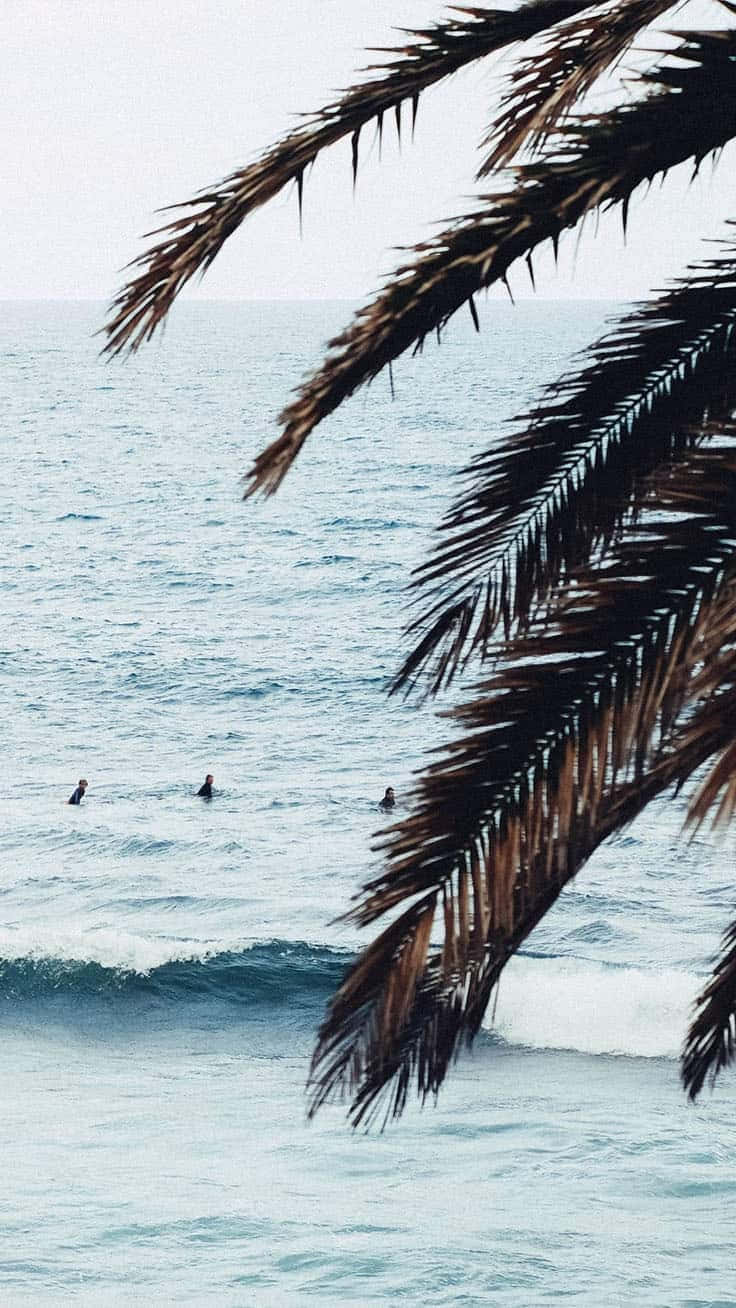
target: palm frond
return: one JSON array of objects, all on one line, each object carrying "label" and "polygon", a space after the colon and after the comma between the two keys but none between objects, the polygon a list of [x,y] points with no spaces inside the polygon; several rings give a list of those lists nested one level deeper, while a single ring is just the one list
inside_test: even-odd
[{"label": "palm frond", "polygon": [[520,61],[509,80],[509,92],[501,101],[500,112],[485,143],[490,150],[479,171],[479,176],[486,176],[508,162],[524,147],[537,151],[597,80],[612,68],[641,33],[662,14],[680,4],[683,0],[609,0],[556,28],[545,41],[542,51]]},{"label": "palm frond", "polygon": [[736,1051],[736,922],[726,932],[723,943],[723,956],[718,962],[713,978],[697,999],[697,1013],[688,1033],[682,1057],[681,1071],[684,1085],[692,1101],[698,1096],[708,1076],[714,1082],[719,1072],[733,1061]]},{"label": "palm frond", "polygon": [[[714,747],[713,735],[678,741],[679,718],[692,695],[693,671],[717,652],[710,645],[725,611],[731,647],[736,643],[736,441],[731,437],[718,448],[690,451],[656,479],[656,505],[624,532],[613,559],[576,572],[548,616],[512,642],[476,699],[453,714],[466,731],[422,777],[414,813],[387,834],[387,869],[367,887],[351,918],[364,925],[405,904],[422,907],[418,923],[403,915],[400,948],[394,956],[395,936],[377,938],[368,955],[379,963],[370,986],[361,983],[362,957],[338,992],[320,1032],[313,1068],[313,1109],[336,1090],[352,1090],[354,1122],[371,1116],[385,1091],[391,1112],[400,1113],[413,1078],[421,1096],[437,1091],[461,1042],[473,1040],[502,967],[598,844],[666,784],[683,781]],[[411,969],[400,1022],[387,1018],[387,997],[397,986],[392,959],[423,956],[416,942],[419,923],[425,940],[429,915],[441,917],[442,948]],[[728,739],[721,731],[714,746],[721,749]]]},{"label": "palm frond", "polygon": [[321,152],[348,136],[352,141],[353,176],[357,171],[360,133],[372,121],[381,135],[385,114],[393,113],[400,134],[402,105],[410,103],[414,120],[420,95],[432,85],[507,45],[528,39],[573,13],[588,9],[595,0],[528,0],[513,10],[455,6],[458,16],[423,30],[405,33],[410,39],[403,48],[383,52],[394,57],[364,70],[375,75],[353,86],[274,145],[263,156],[183,204],[170,207],[184,212],[150,235],[162,238],[130,265],[141,269],[116,297],[108,326],[106,351],[114,355],[126,348],[134,350],[151,337],[190,278],[207,270],[226,241],[250,213],[272,199],[289,184],[295,184],[301,213],[304,177]]},{"label": "palm frond", "polygon": [[[704,699],[703,707],[687,725],[691,734],[709,732],[717,743],[707,756],[712,757],[720,750],[717,761],[691,801],[687,822],[697,828],[714,809],[716,824],[732,815],[736,751],[733,734],[736,729],[736,660],[733,647],[736,628],[736,596],[732,608],[725,608],[711,622],[709,641],[712,649],[710,658],[702,663],[695,680],[694,693]],[[722,957],[718,960],[711,980],[696,1000],[696,1010],[683,1049],[681,1071],[683,1083],[692,1101],[697,1097],[708,1077],[714,1082],[719,1072],[733,1060],[736,1044],[736,926],[734,922],[725,933]]]},{"label": "palm frond", "polygon": [[311,431],[344,400],[412,345],[420,347],[425,337],[445,323],[476,291],[504,279],[510,266],[549,238],[553,241],[593,210],[626,203],[638,185],[690,158],[698,161],[736,135],[736,32],[691,33],[655,71],[639,79],[651,89],[648,97],[602,114],[567,120],[560,128],[561,146],[538,160],[515,168],[509,188],[494,198],[486,197],[486,207],[461,220],[432,240],[416,247],[417,261],[401,267],[378,298],[358,312],[351,326],[330,342],[329,353],[321,368],[303,384],[292,403],[281,413],[282,434],[254,460],[247,493],[275,491]]},{"label": "palm frond", "polygon": [[[733,741],[722,753],[700,786],[689,808],[687,825],[697,830],[714,810],[713,827],[725,827],[731,820],[736,810],[736,741]],[[733,729],[736,733],[736,721]]]},{"label": "palm frond", "polygon": [[475,458],[465,473],[474,482],[453,507],[441,527],[442,541],[414,578],[422,611],[407,630],[416,642],[393,683],[392,690],[413,686],[422,672],[430,693],[437,692],[474,653],[483,658],[500,622],[507,635],[570,569],[611,538],[632,507],[637,480],[663,459],[700,438],[711,415],[728,413],[736,400],[733,378],[736,313],[736,249],[729,247],[719,257],[691,268],[687,277],[651,303],[639,307],[590,348],[586,365],[548,390],[518,430]]}]

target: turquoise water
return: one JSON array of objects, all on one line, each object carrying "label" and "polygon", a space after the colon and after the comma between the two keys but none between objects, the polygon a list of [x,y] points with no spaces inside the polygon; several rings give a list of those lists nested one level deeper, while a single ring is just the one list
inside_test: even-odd
[{"label": "turquoise water", "polygon": [[[5,770],[0,809],[0,1024],[2,1039],[0,1298],[3,1304],[462,1304],[733,1305],[735,1082],[730,1074],[693,1109],[680,1094],[676,1058],[691,1002],[733,908],[734,841],[682,843],[678,807],[663,803],[599,853],[503,976],[495,1025],[458,1066],[435,1107],[412,1106],[384,1135],[351,1134],[337,1105],[306,1125],[303,1088],[316,1023],[359,937],[331,923],[372,868],[378,797],[392,783],[401,803],[425,751],[448,730],[428,708],[386,699],[382,689],[399,660],[407,578],[453,492],[453,473],[602,326],[606,305],[488,304],[481,337],[460,321],[441,347],[397,368],[395,401],[381,378],[316,433],[276,499],[243,507],[239,481],[287,395],[349,310],[339,304],[184,305],[160,344],[126,363],[100,364],[92,334],[104,316],[100,305],[4,305],[2,348],[5,438],[0,669]],[[191,798],[207,771],[215,773],[217,799],[206,805]],[[63,804],[82,774],[91,786],[80,809]]]}]

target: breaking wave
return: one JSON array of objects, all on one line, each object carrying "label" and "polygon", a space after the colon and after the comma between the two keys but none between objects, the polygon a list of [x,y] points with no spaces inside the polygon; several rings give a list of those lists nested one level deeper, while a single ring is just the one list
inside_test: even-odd
[{"label": "breaking wave", "polygon": [[[68,1000],[76,1009],[95,999],[122,1004],[135,1000],[172,1006],[206,1002],[254,1009],[267,1005],[283,1013],[308,1010],[310,1021],[317,1022],[324,1004],[340,983],[353,956],[349,951],[299,942],[272,940],[223,947],[221,942],[201,943],[153,940],[115,931],[45,935],[40,941],[30,931],[0,930],[0,1004],[6,1011],[10,1004]],[[636,969],[562,957],[519,955],[504,971],[495,1004],[490,1005],[484,1024],[486,1032],[507,1044],[533,1048],[640,1057],[677,1057],[693,1000],[699,987],[698,977],[675,969]]]},{"label": "breaking wave", "polygon": [[24,951],[19,940],[9,951],[6,932],[0,938],[0,1003],[67,996],[75,999],[145,997],[174,1004],[181,1000],[206,999],[229,1003],[270,1004],[324,1000],[340,981],[350,956],[344,952],[298,942],[268,941],[225,950],[211,945],[192,945],[146,941],[116,932],[101,933],[66,941],[62,937]]}]

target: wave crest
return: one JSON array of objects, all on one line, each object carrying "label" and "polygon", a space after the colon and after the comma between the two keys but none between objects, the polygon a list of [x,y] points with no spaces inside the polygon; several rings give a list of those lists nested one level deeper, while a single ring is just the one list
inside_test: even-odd
[{"label": "wave crest", "polygon": [[21,956],[0,957],[0,1002],[34,1000],[66,996],[75,999],[141,997],[172,1003],[183,1000],[207,999],[234,1004],[290,1004],[323,1001],[340,982],[350,956],[342,951],[297,942],[269,941],[241,948],[213,951],[205,947],[187,954],[145,962],[141,959],[110,962],[90,955],[102,952],[92,946],[89,952],[81,944],[71,957],[68,950],[57,953],[35,951]]}]

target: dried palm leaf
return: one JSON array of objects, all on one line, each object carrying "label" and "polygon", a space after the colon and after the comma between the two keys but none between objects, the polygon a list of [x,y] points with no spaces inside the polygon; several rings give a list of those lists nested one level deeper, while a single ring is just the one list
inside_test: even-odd
[{"label": "dried palm leaf", "polygon": [[682,1079],[690,1098],[696,1099],[709,1074],[713,1083],[719,1072],[733,1061],[736,1051],[736,922],[726,932],[723,943],[724,954],[718,963],[713,978],[697,999],[698,1011],[689,1031],[682,1056]]},{"label": "dried palm leaf", "polygon": [[[736,691],[729,697],[718,692],[729,676],[736,681],[736,670],[733,665],[733,633],[736,626],[736,614],[724,612],[720,621],[713,620],[710,625],[711,657],[700,667],[693,693],[710,696],[699,716],[689,725],[690,731],[707,730],[720,737],[721,754],[691,802],[687,821],[697,829],[714,808],[716,824],[727,821],[734,811],[734,778],[736,774]],[[719,1072],[733,1060],[736,1046],[736,922],[726,932],[723,943],[723,955],[716,965],[712,979],[696,1000],[696,1012],[688,1033],[682,1056],[682,1079],[691,1099],[696,1098],[709,1075],[713,1083]],[[717,751],[710,750],[709,758]]]},{"label": "dried palm leaf", "polygon": [[525,146],[536,152],[600,77],[611,70],[634,41],[662,14],[681,5],[684,0],[610,0],[594,9],[555,28],[545,39],[542,51],[519,62],[509,80],[509,92],[501,101],[501,112],[484,144],[492,149],[479,171],[479,176],[486,176],[508,162]]},{"label": "dried palm leaf", "polygon": [[206,272],[225,242],[250,213],[273,198],[289,184],[295,184],[301,213],[304,176],[322,151],[345,138],[351,137],[353,177],[357,170],[360,133],[373,120],[382,134],[384,115],[393,111],[400,134],[402,104],[411,104],[414,119],[421,92],[467,65],[516,42],[527,40],[572,14],[590,8],[594,0],[528,0],[513,10],[455,6],[458,16],[424,30],[405,33],[412,39],[402,48],[383,52],[395,58],[364,70],[375,75],[346,90],[338,99],[311,116],[258,159],[192,199],[171,209],[189,211],[147,235],[163,238],[130,265],[142,269],[115,298],[112,316],[107,326],[107,352],[115,354],[127,347],[133,351],[152,336],[182,288],[193,276]]},{"label": "dried palm leaf", "polygon": [[[473,1040],[502,967],[598,844],[664,786],[683,779],[728,739],[723,732],[679,740],[680,722],[699,680],[692,673],[718,656],[721,668],[730,644],[731,694],[736,664],[736,441],[729,439],[718,449],[688,451],[656,481],[656,504],[625,530],[613,558],[576,572],[547,617],[513,641],[476,698],[453,714],[465,732],[423,776],[413,814],[386,834],[386,871],[368,885],[351,918],[364,925],[407,903],[411,906],[361,957],[335,997],[320,1034],[313,1067],[313,1109],[336,1090],[352,1091],[354,1122],[371,1117],[385,1091],[390,1112],[400,1113],[413,1078],[421,1097],[437,1091],[462,1040]],[[442,948],[425,956],[427,936],[441,906]],[[385,1015],[396,1011],[397,966],[407,989],[396,1024]],[[721,693],[707,682],[706,697]]]},{"label": "dried palm leaf", "polygon": [[414,583],[422,610],[408,630],[417,641],[393,683],[393,689],[412,687],[421,673],[431,694],[445,686],[474,653],[483,657],[500,622],[508,629],[526,620],[531,610],[570,569],[610,539],[632,507],[636,481],[668,455],[693,443],[705,430],[709,413],[728,411],[723,396],[732,396],[736,314],[736,250],[730,246],[718,257],[691,269],[685,279],[651,303],[640,306],[588,350],[586,366],[552,386],[523,421],[523,426],[476,458],[465,473],[474,480],[442,523],[442,540],[430,560],[419,569]]},{"label": "dried palm leaf", "polygon": [[[715,808],[713,823],[714,827],[725,827],[731,820],[736,810],[736,741],[733,741],[722,753],[700,786],[689,808],[687,825],[698,829]],[[736,720],[732,726],[736,735]],[[716,800],[721,799],[716,809]]]},{"label": "dried palm leaf", "polygon": [[401,268],[374,302],[359,311],[351,326],[332,341],[323,367],[303,384],[292,403],[280,414],[284,432],[254,460],[248,493],[275,491],[312,429],[348,397],[403,352],[443,325],[475,292],[503,279],[511,265],[550,238],[554,244],[565,229],[574,227],[590,211],[619,204],[626,206],[635,188],[687,159],[698,161],[736,136],[736,32],[691,33],[655,71],[639,79],[650,88],[648,98],[604,113],[568,120],[560,129],[561,146],[541,159],[515,168],[510,187],[494,198],[486,197],[486,207],[457,222],[434,239],[415,248],[419,259]]}]

